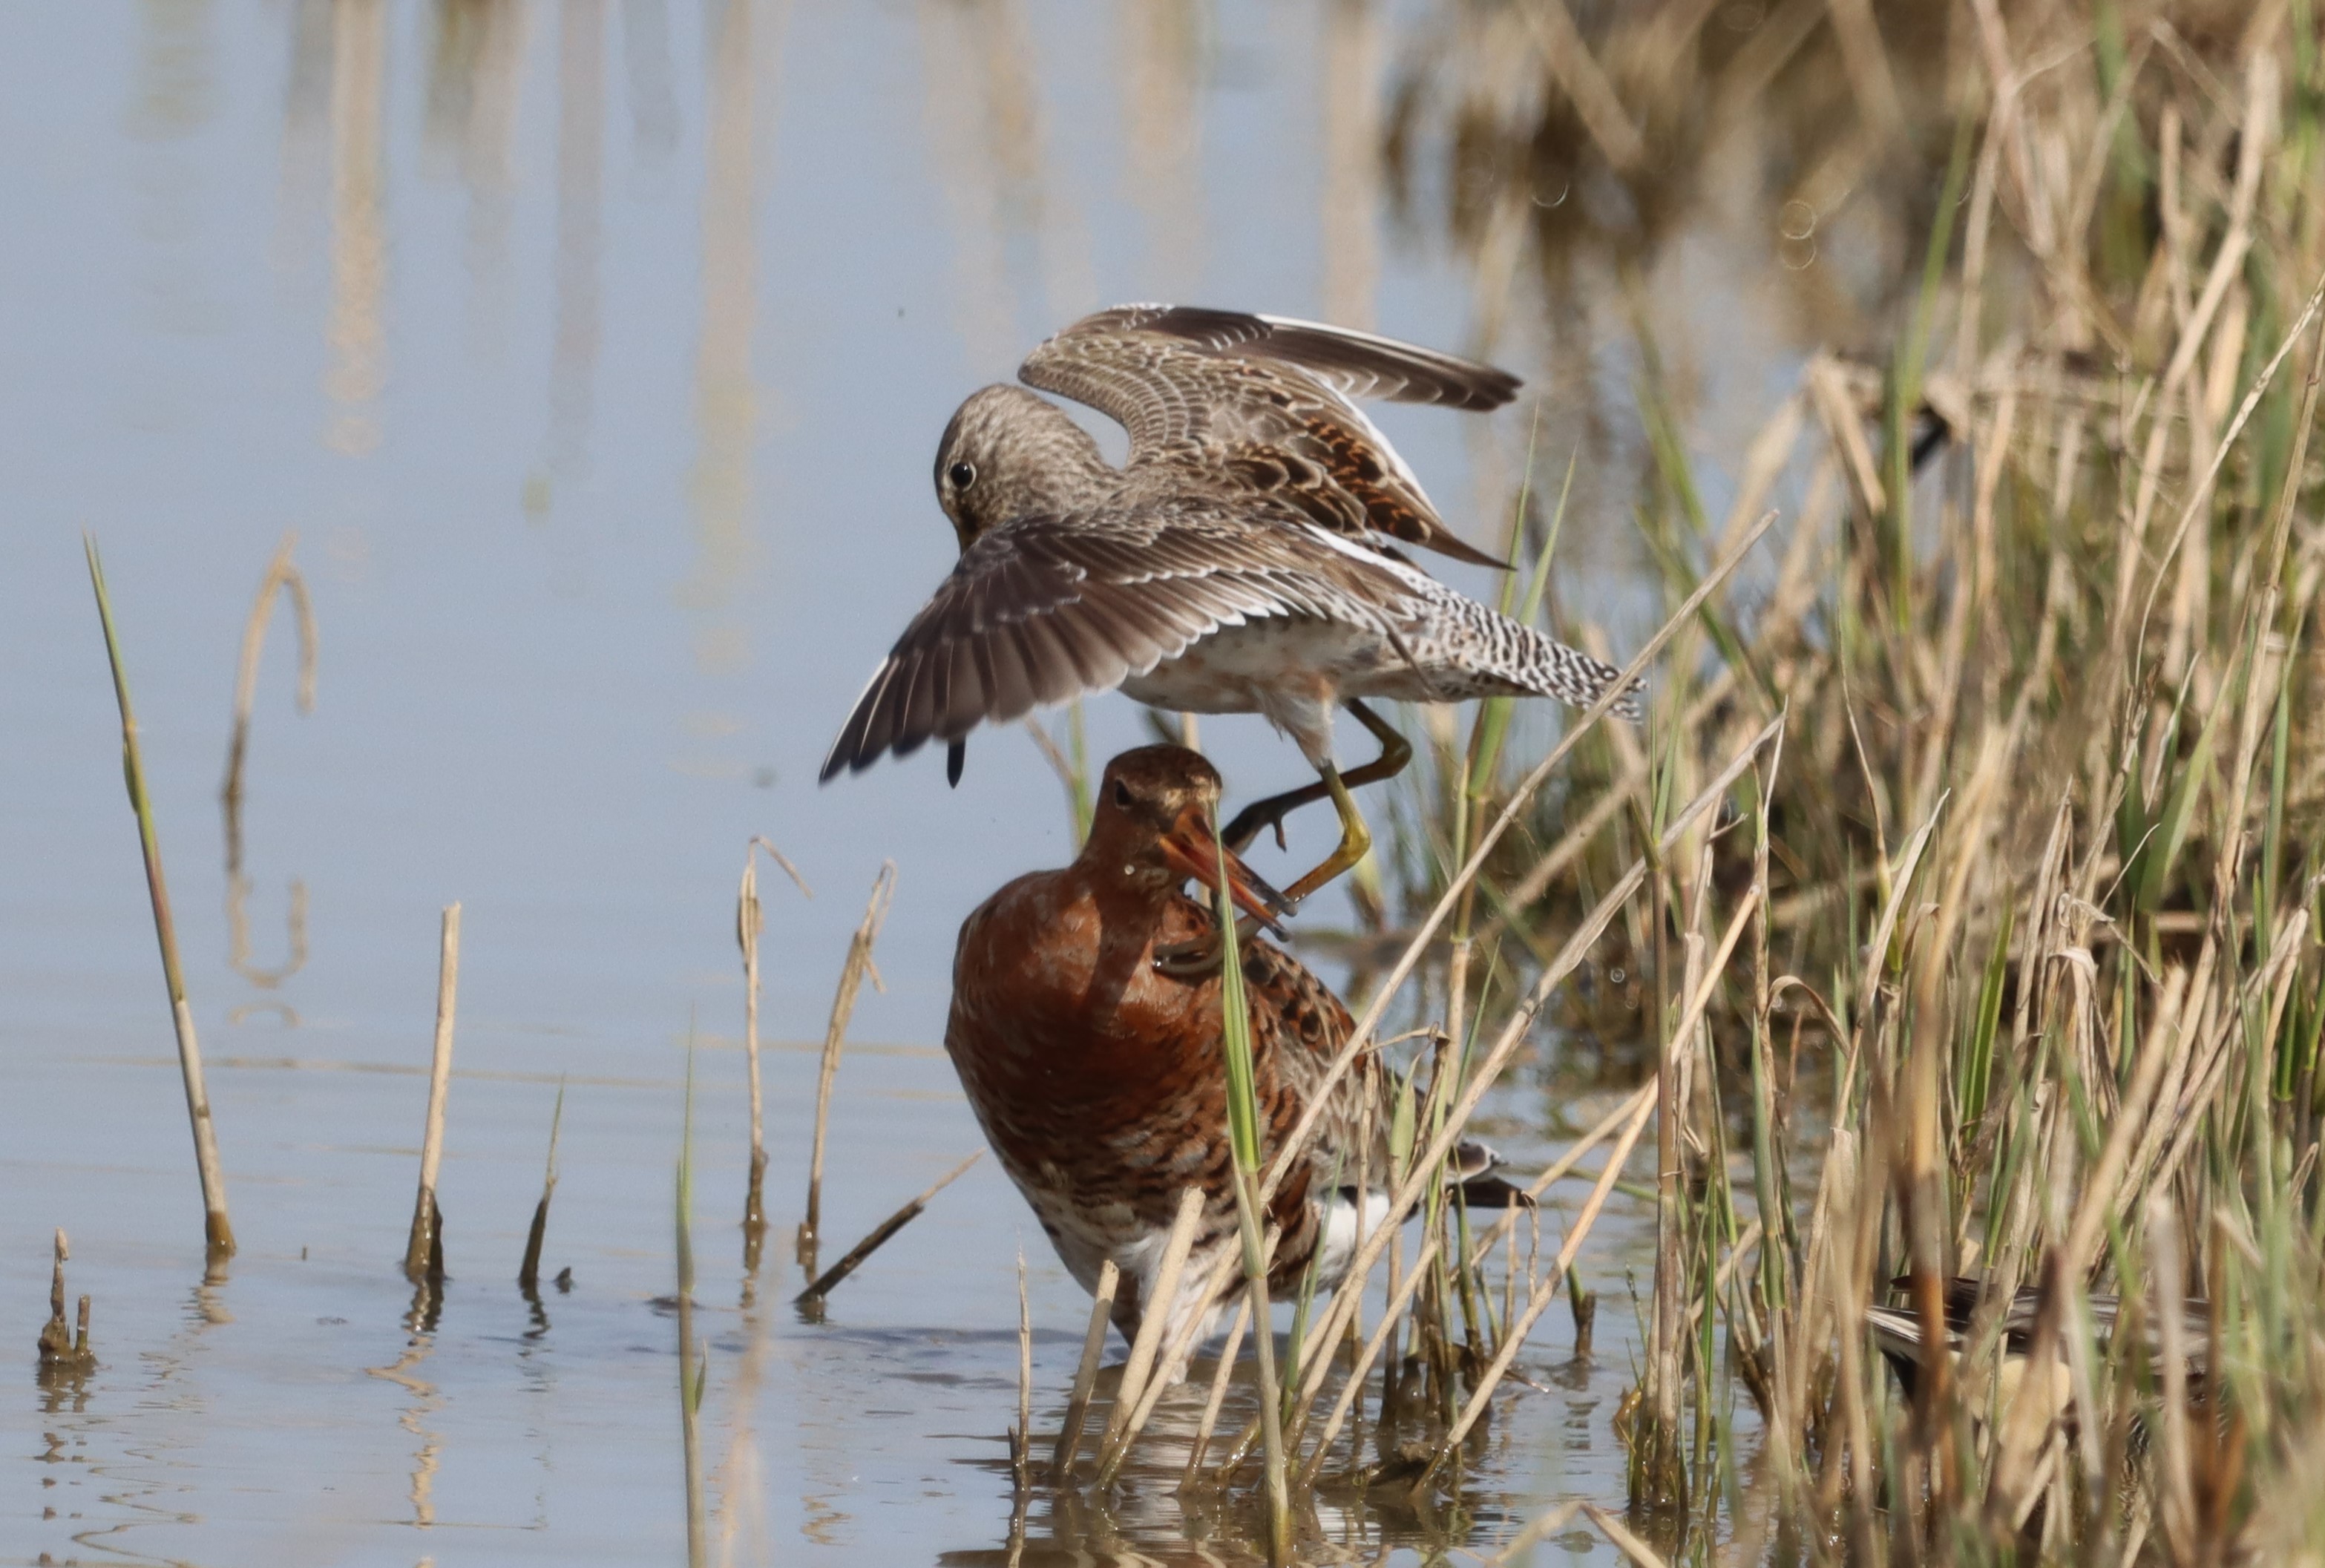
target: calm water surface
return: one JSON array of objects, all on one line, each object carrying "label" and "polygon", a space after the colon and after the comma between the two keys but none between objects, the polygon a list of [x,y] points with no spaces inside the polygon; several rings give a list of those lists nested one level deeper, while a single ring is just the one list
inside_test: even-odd
[{"label": "calm water surface", "polygon": [[[1116,299],[1175,297],[1344,320],[1448,346],[1477,346],[1477,265],[1388,200],[1377,153],[1391,68],[1423,19],[1349,0],[1273,5],[453,0],[152,0],[0,12],[0,1321],[23,1354],[0,1383],[0,1563],[636,1563],[683,1557],[671,1221],[689,1037],[700,1044],[695,1118],[712,1531],[720,1561],[1004,1562],[1013,1531],[1001,1434],[1014,1408],[1015,1252],[1031,1265],[1041,1428],[1053,1429],[1087,1307],[989,1161],[945,1194],[807,1325],[787,1305],[799,1269],[773,1241],[749,1305],[736,1229],[746,1148],[734,890],[750,834],[783,845],[818,895],[764,877],[771,1206],[786,1229],[803,1186],[816,1040],[866,889],[893,858],[898,892],[836,1094],[827,1235],[849,1239],[981,1142],[939,1045],[957,923],[1005,877],[1070,855],[1064,795],[1027,736],[981,733],[956,793],[931,755],[818,790],[812,770],[860,682],[955,552],[929,492],[929,458],[951,406],[1064,320]],[[1563,592],[1624,637],[1636,635],[1629,478],[1628,358],[1572,339],[1559,357],[1514,327],[1493,349],[1560,393],[1535,437],[1524,405],[1486,422],[1394,409],[1383,420],[1460,528],[1494,540],[1530,438],[1557,458],[1590,434]],[[1637,1216],[1619,1198],[1585,1266],[1607,1298],[1595,1364],[1571,1363],[1564,1313],[1545,1317],[1460,1509],[1433,1519],[1328,1507],[1321,1526],[1351,1549],[1496,1535],[1566,1495],[1620,1496],[1611,1411],[1627,1381]],[[80,533],[106,550],[243,1252],[206,1284],[182,1105]],[[1720,338],[1690,374],[1690,431],[1714,467],[1736,456],[1792,349],[1734,278],[1767,264],[1767,217],[1711,209],[1644,284],[1678,339]],[[451,1285],[433,1322],[415,1325],[401,1274],[432,1016],[439,909],[465,905],[458,1062],[442,1186]],[[241,629],[268,557],[291,529],[320,628],[319,700],[295,712],[289,618],[277,618],[260,680],[238,872],[229,875],[218,797]],[[1137,1474],[1113,1513],[1042,1498],[1021,1525],[1028,1563],[1075,1547],[1175,1557],[1244,1526],[1177,1503],[1162,1470]],[[99,1370],[76,1387],[44,1390],[31,1366],[55,1226],[72,1235],[69,1289],[93,1294]],[[535,1310],[511,1285],[561,1081],[568,1085],[548,1265],[573,1277]],[[1496,1098],[1493,1133],[1520,1162],[1540,1161],[1601,1107],[1555,1105],[1531,1072]],[[1298,783],[1302,765],[1254,719],[1204,724],[1237,794]],[[1111,697],[1088,707],[1093,758],[1147,737],[1139,710]],[[1279,868],[1320,854],[1332,825],[1308,820]],[[1613,1560],[1579,1533],[1536,1554]]]}]

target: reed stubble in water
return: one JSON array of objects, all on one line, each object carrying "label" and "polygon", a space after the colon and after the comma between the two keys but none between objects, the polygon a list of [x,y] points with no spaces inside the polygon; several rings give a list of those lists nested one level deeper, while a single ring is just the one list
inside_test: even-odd
[{"label": "reed stubble in water", "polygon": [[561,1075],[553,1109],[542,1192],[531,1223],[517,1279],[521,1291],[530,1295],[537,1294],[540,1261],[543,1247],[551,1199],[557,1183],[557,1154],[566,1083]]},{"label": "reed stubble in water", "polygon": [[89,1338],[91,1299],[86,1293],[79,1298],[77,1325],[69,1324],[65,1314],[66,1291],[63,1267],[70,1253],[65,1231],[60,1227],[54,1231],[50,1316],[40,1334],[38,1343],[38,1364],[44,1378],[76,1378],[94,1369],[97,1360]]},{"label": "reed stubble in water", "polygon": [[798,1259],[812,1274],[820,1238],[820,1207],[829,1100],[848,1025],[864,981],[868,978],[876,989],[885,989],[873,960],[873,949],[893,900],[896,871],[894,861],[885,862],[874,883],[861,923],[853,936],[836,991],[820,1067],[811,1156],[811,1168],[805,1215],[797,1235]]},{"label": "reed stubble in water", "polygon": [[204,1208],[206,1254],[214,1265],[235,1254],[236,1247],[197,1033],[183,979],[173,921],[138,743],[138,732],[95,536],[85,535],[85,551],[104,635],[122,726],[124,774],[130,802],[138,824],[150,900],[171,1011]]},{"label": "reed stubble in water", "polygon": [[[442,910],[440,942],[440,975],[429,1092],[424,1125],[419,1181],[403,1265],[405,1276],[416,1285],[439,1285],[445,1278],[442,1239],[442,1216],[436,1194],[442,1152],[457,1008],[461,905],[456,902]],[[544,1225],[547,1196],[542,1201]]]},{"label": "reed stubble in water", "polygon": [[982,1158],[985,1150],[978,1150],[960,1161],[940,1179],[885,1220],[828,1269],[815,1277],[794,1300],[799,1306],[819,1308],[824,1297],[881,1247],[918,1216],[935,1196]]},{"label": "reed stubble in water", "polygon": [[755,834],[746,845],[746,860],[738,892],[736,930],[744,963],[746,982],[746,1045],[751,1148],[744,1221],[746,1274],[756,1274],[766,1222],[764,1207],[764,1178],[768,1161],[764,1135],[762,1080],[758,1027],[760,992],[760,941],[764,929],[764,914],[757,890],[757,857],[763,849],[787,874],[806,897],[813,894],[790,859],[768,839]]},{"label": "reed stubble in water", "polygon": [[1051,1479],[1053,1485],[1062,1485],[1070,1480],[1100,1365],[1112,1309],[1120,1283],[1119,1268],[1110,1257],[1101,1262],[1086,1335],[1061,1431],[1051,1458]]}]

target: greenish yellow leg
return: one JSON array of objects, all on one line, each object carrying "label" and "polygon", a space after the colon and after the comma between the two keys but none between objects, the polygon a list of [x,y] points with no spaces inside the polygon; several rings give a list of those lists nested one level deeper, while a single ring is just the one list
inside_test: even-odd
[{"label": "greenish yellow leg", "polygon": [[[1332,796],[1329,783],[1320,781],[1258,801],[1245,808],[1228,825],[1223,835],[1227,847],[1240,854],[1263,828],[1274,828],[1280,847],[1283,842],[1282,820],[1296,808]],[[1344,706],[1383,746],[1378,757],[1343,775],[1343,784],[1351,788],[1394,778],[1407,766],[1413,755],[1410,744],[1395,728],[1360,700],[1349,700]]]},{"label": "greenish yellow leg", "polygon": [[1327,764],[1321,770],[1323,784],[1338,811],[1344,836],[1333,854],[1283,891],[1287,900],[1294,905],[1356,866],[1372,848],[1372,836],[1338,769]]}]

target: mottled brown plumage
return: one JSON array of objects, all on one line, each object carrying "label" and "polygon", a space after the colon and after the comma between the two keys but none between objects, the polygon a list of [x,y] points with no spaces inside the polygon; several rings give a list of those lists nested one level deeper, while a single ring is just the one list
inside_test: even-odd
[{"label": "mottled brown plumage", "polygon": [[[943,435],[933,478],[963,553],[860,693],[821,767],[822,779],[940,739],[958,751],[972,728],[1116,687],[1154,706],[1194,713],[1259,712],[1296,739],[1319,773],[1333,778],[1332,716],[1339,704],[1366,696],[1441,702],[1490,695],[1540,695],[1587,707],[1619,673],[1435,581],[1397,552],[1401,543],[1486,561],[1445,528],[1413,474],[1353,400],[1377,396],[1482,410],[1506,402],[1519,384],[1505,372],[1367,334],[1255,315],[1181,307],[1126,306],[1086,318],[1037,348],[1020,370],[1026,383],[1084,402],[1120,422],[1131,437],[1127,462],[1117,469],[1061,408],[1017,386],[987,386],[965,400]],[[1617,711],[1637,717],[1636,694],[1625,694]]]},{"label": "mottled brown plumage", "polygon": [[[1155,950],[1214,932],[1209,910],[1181,891],[1190,875],[1209,881],[1218,775],[1200,756],[1172,746],[1125,752],[1107,766],[1086,845],[1070,867],[1015,878],[968,917],[959,941],[946,1046],[987,1136],[1073,1276],[1088,1289],[1109,1257],[1125,1276],[1113,1315],[1125,1337],[1136,1331],[1181,1192],[1192,1183],[1207,1194],[1189,1275],[1192,1281],[1237,1234],[1227,1125],[1219,974],[1183,980],[1157,971]],[[1286,1137],[1352,1025],[1348,1012],[1322,983],[1278,947],[1253,939],[1242,947],[1264,1141],[1272,1147]],[[1322,1239],[1346,1250],[1343,1238],[1327,1234],[1334,1169],[1347,1187],[1357,1184],[1366,1075],[1348,1074],[1336,1087],[1309,1155],[1283,1181],[1268,1214],[1282,1231],[1271,1283],[1292,1289]],[[1248,908],[1264,908],[1266,890],[1229,856],[1230,878]],[[1168,1307],[1174,1325],[1218,1304],[1190,1291]],[[1376,1183],[1385,1177],[1385,1146],[1371,1161]]]}]

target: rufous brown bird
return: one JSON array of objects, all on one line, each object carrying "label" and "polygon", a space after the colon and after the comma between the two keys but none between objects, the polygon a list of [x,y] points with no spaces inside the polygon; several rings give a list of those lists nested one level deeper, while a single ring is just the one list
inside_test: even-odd
[{"label": "rufous brown bird", "polygon": [[[1204,1285],[1219,1249],[1237,1245],[1219,970],[1191,975],[1162,960],[1217,935],[1210,907],[1181,891],[1185,882],[1218,887],[1223,862],[1213,826],[1220,776],[1200,755],[1172,745],[1124,752],[1107,766],[1084,847],[1070,867],[1018,877],[968,916],[959,940],[946,1046],[985,1133],[1074,1278],[1092,1291],[1107,1258],[1122,1271],[1112,1321],[1127,1339],[1157,1304],[1151,1297],[1181,1190],[1200,1186],[1206,1201],[1179,1295],[1162,1308],[1174,1337],[1190,1314],[1204,1313],[1206,1336],[1241,1281],[1215,1296]],[[1335,1084],[1305,1155],[1281,1182],[1266,1219],[1282,1232],[1270,1273],[1272,1289],[1295,1289],[1314,1257],[1321,1287],[1337,1286],[1352,1260],[1360,1206],[1368,1229],[1386,1216],[1388,1109],[1365,1114],[1377,1075],[1351,1072]],[[1287,1137],[1354,1026],[1348,1010],[1320,980],[1281,949],[1255,936],[1240,942],[1262,1141],[1272,1150]],[[1228,850],[1224,877],[1232,899],[1256,920],[1269,917],[1277,896]],[[1491,1152],[1469,1145],[1460,1162],[1476,1202],[1505,1201],[1509,1189],[1488,1179]]]}]

